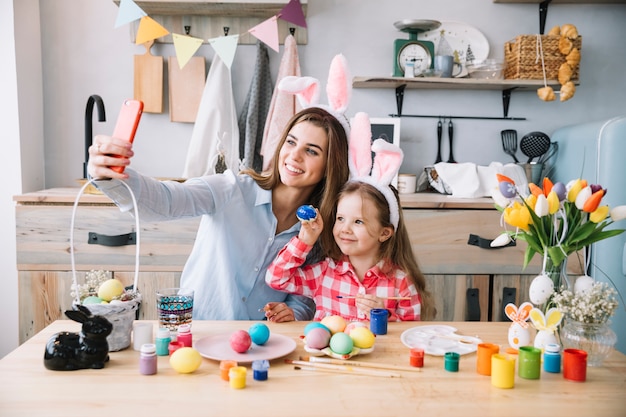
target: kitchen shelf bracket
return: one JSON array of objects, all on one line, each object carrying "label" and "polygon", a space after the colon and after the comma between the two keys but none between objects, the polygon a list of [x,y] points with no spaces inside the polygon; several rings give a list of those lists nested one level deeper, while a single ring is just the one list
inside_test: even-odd
[{"label": "kitchen shelf bracket", "polygon": [[509,88],[511,89],[504,89],[502,92],[503,113],[504,118],[507,118],[508,116],[509,107],[511,95],[513,88]]},{"label": "kitchen shelf bracket", "polygon": [[407,84],[403,84],[396,87],[395,91],[396,99],[397,111],[397,115],[401,117],[402,116],[402,112],[404,93]]},{"label": "kitchen shelf bracket", "polygon": [[548,9],[548,5],[550,4],[552,0],[543,0],[539,5],[539,34],[543,36],[545,29],[545,24],[547,16]]}]

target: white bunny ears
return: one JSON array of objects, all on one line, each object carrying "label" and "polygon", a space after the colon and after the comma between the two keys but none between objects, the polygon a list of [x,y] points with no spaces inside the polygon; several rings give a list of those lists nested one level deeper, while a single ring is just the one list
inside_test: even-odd
[{"label": "white bunny ears", "polygon": [[[372,137],[370,120],[366,113],[360,112],[355,115],[349,141],[349,158],[348,162],[351,175],[350,181],[358,181],[367,183],[373,186],[383,194],[388,203],[390,211],[390,221],[397,231],[399,221],[399,206],[395,195],[390,187],[391,182],[398,173],[403,160],[403,152],[398,146],[379,138],[372,143]],[[372,152],[376,153],[372,162]]]},{"label": "white bunny ears", "polygon": [[342,54],[338,54],[333,59],[330,66],[326,89],[329,105],[319,105],[320,93],[320,82],[316,78],[305,76],[306,77],[286,76],[279,82],[278,87],[282,91],[296,95],[301,108],[319,107],[329,112],[341,123],[345,130],[348,136],[350,132],[350,127],[347,119],[344,113],[347,109],[351,96],[352,91],[351,78],[346,59]]}]

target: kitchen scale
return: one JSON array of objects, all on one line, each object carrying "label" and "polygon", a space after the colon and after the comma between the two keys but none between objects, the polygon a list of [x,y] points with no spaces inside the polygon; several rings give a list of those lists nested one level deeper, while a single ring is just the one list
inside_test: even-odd
[{"label": "kitchen scale", "polygon": [[418,33],[435,29],[441,26],[441,22],[433,20],[423,20],[407,19],[393,23],[398,30],[409,33],[409,39],[396,39],[394,42],[394,77],[404,77],[406,69],[406,62],[413,63],[414,69],[414,77],[433,67],[434,47],[433,42],[417,39]]}]

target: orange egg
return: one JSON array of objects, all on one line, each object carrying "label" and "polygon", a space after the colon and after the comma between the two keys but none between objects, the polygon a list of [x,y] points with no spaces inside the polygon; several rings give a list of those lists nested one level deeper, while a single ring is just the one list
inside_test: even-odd
[{"label": "orange egg", "polygon": [[343,317],[335,315],[330,316],[325,316],[320,322],[330,329],[332,334],[338,333],[339,332],[343,332],[347,325],[346,321]]}]

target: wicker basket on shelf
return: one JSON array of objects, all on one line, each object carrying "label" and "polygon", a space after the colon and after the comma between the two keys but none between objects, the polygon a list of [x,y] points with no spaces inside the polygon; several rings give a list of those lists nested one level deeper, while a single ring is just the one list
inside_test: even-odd
[{"label": "wicker basket on shelf", "polygon": [[[566,56],[559,51],[559,42],[561,37],[557,35],[519,35],[514,39],[505,43],[504,48],[506,64],[504,74],[506,79],[527,79],[531,80],[544,79],[544,76],[540,51],[543,50],[543,62],[545,66],[545,78],[549,80],[553,80],[558,78],[558,72],[561,65],[566,62]],[[573,45],[581,54],[582,36],[578,36],[576,39],[572,40]],[[579,78],[579,65],[576,65],[573,69],[572,81],[577,81]]]}]

